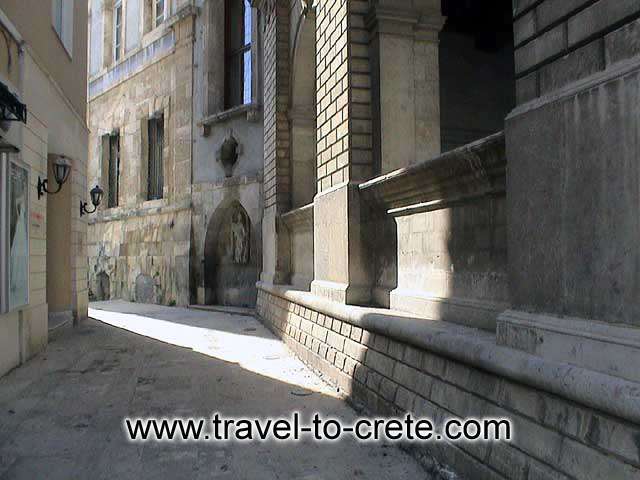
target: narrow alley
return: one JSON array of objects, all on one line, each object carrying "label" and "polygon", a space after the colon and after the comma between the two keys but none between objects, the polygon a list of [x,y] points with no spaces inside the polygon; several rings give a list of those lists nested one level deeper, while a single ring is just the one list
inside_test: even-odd
[{"label": "narrow alley", "polygon": [[252,317],[120,302],[97,303],[90,311],[92,319],[76,330],[66,329],[55,335],[46,351],[0,380],[0,479],[142,479],[161,478],[184,479],[302,479],[309,480],[358,478],[385,479],[423,479],[427,476],[417,462],[396,447],[345,441],[338,443],[316,443],[309,441],[290,443],[130,443],[124,434],[123,419],[128,416],[187,417],[210,417],[214,411],[229,417],[281,417],[299,410],[303,415],[319,412],[349,421],[356,413],[288,351],[286,347]]}]

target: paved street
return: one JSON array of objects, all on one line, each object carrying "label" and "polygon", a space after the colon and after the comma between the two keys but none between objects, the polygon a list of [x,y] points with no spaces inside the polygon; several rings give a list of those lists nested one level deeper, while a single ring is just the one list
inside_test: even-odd
[{"label": "paved street", "polygon": [[109,478],[232,479],[425,479],[426,475],[415,461],[396,448],[343,440],[339,444],[310,442],[277,444],[161,443],[130,444],[125,438],[121,422],[125,416],[208,417],[216,411],[226,416],[264,417],[289,415],[296,410],[309,414],[315,411],[353,421],[355,413],[297,359],[255,319],[246,316],[115,302],[94,304],[90,313],[94,318],[75,330],[64,330],[53,338],[46,352],[0,380],[0,479],[105,479]]}]

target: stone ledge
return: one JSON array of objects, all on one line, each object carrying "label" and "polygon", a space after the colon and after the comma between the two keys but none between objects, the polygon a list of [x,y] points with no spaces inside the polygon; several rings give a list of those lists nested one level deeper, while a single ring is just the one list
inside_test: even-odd
[{"label": "stone ledge", "polygon": [[454,297],[446,298],[430,295],[425,292],[398,288],[390,292],[390,309],[409,313],[434,320],[444,320],[473,328],[478,328],[495,333],[498,316],[509,308],[509,304],[469,298],[458,298]]},{"label": "stone ledge", "polygon": [[366,199],[379,204],[390,210],[397,210],[389,213],[407,213],[404,209],[418,205],[433,209],[441,209],[453,202],[457,204],[484,196],[504,194],[506,190],[506,172],[507,160],[505,150],[505,133],[500,132],[418,164],[397,170],[364,183],[359,186],[360,191]]},{"label": "stone ledge", "polygon": [[217,124],[221,123],[233,118],[246,114],[247,121],[253,122],[257,121],[258,114],[261,110],[261,105],[254,103],[251,103],[242,105],[217,113],[208,116],[202,119],[198,124],[202,129],[202,135],[205,137],[209,136],[212,127]]},{"label": "stone ledge", "polygon": [[640,70],[640,58],[636,57],[614,64],[603,70],[569,84],[559,89],[535,98],[518,106],[506,117],[505,121],[509,122],[520,116],[542,108],[549,104],[559,102],[601,86],[609,82],[628,75],[633,74]]},{"label": "stone ledge", "polygon": [[292,290],[288,287],[270,285],[258,281],[258,289],[286,300],[301,304],[308,308],[356,326],[452,359],[529,386],[555,394],[572,401],[640,424],[640,384],[567,364],[549,361],[524,352],[497,345],[494,336],[482,331],[445,322],[421,319],[400,312],[338,304],[307,292]]},{"label": "stone ledge", "polygon": [[130,207],[123,206],[108,212],[103,211],[99,211],[96,217],[92,218],[88,221],[88,225],[124,220],[137,217],[143,217],[151,215],[158,215],[172,213],[176,213],[185,210],[189,210],[193,207],[191,200],[182,201],[171,204],[163,203],[167,200],[162,200],[160,205],[148,206],[141,205]]},{"label": "stone ledge", "polygon": [[303,230],[313,230],[314,210],[314,206],[312,202],[311,204],[295,209],[281,215],[280,218],[290,231]]},{"label": "stone ledge", "polygon": [[506,311],[499,316],[497,338],[499,344],[554,361],[564,362],[635,382],[640,382],[640,372],[637,367],[640,362],[640,328],[629,326],[617,325],[577,318],[559,317],[541,314],[535,314],[519,311]]}]

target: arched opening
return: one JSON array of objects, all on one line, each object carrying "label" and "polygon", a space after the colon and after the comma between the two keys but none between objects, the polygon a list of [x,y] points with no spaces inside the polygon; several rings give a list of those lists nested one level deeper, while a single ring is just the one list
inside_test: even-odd
[{"label": "arched opening", "polygon": [[504,119],[515,106],[515,85],[514,44],[511,0],[495,0],[491,2],[473,2],[458,0],[442,0],[442,14],[448,19],[440,35],[439,57],[440,65],[441,140],[443,153],[500,131],[504,128]]},{"label": "arched opening", "polygon": [[[304,14],[300,10],[293,18],[295,27],[293,45],[291,82],[290,111],[289,115],[290,123],[291,155],[292,166],[291,201],[293,209],[312,203],[316,192],[316,63],[315,14],[312,9]],[[296,8],[301,8],[299,1]]]},{"label": "arched opening", "polygon": [[256,284],[259,274],[258,270],[256,241],[250,218],[245,210],[239,202],[234,201],[229,204],[220,206],[210,220],[206,235],[204,249],[204,270],[205,304],[214,305],[245,307],[254,307],[256,300]]}]

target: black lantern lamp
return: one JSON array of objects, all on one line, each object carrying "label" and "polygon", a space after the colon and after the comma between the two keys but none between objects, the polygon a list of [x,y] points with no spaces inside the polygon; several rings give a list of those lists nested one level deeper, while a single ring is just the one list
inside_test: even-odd
[{"label": "black lantern lamp", "polygon": [[100,187],[96,185],[90,192],[91,199],[94,209],[90,211],[87,208],[87,203],[81,201],[80,206],[80,215],[81,217],[86,214],[91,214],[96,212],[101,202],[104,192]]},{"label": "black lantern lamp", "polygon": [[57,189],[54,191],[48,191],[48,179],[42,180],[39,176],[37,185],[38,197],[39,200],[45,193],[52,194],[56,194],[60,192],[64,183],[68,180],[71,170],[71,164],[68,158],[59,155],[53,163],[53,172],[55,181],[57,185]]}]

